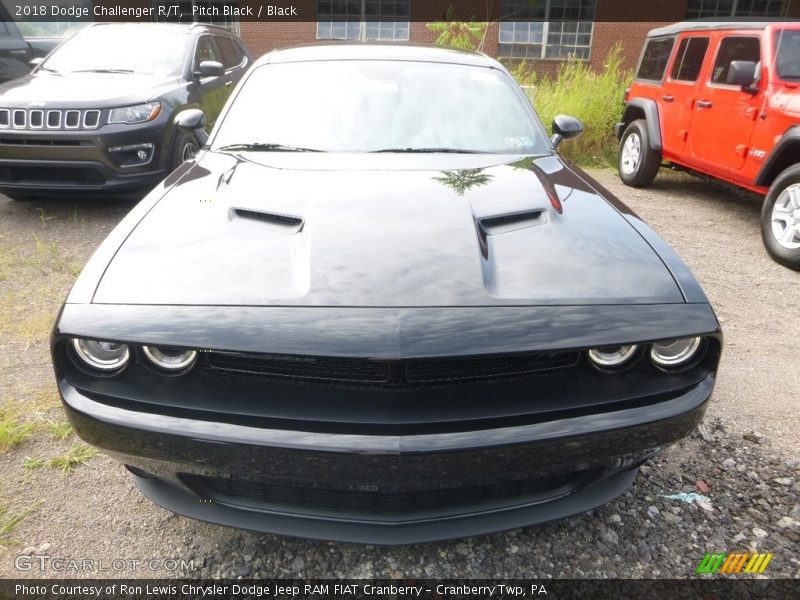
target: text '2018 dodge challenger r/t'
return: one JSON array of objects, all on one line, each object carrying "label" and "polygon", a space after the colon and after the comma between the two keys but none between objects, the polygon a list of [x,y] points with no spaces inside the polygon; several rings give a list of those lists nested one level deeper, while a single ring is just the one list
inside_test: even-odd
[{"label": "text '2018 dodge challenger r/t'", "polygon": [[[582,130],[576,118],[556,117],[551,140],[522,92],[502,65],[480,54],[424,47],[344,44],[276,51],[258,60],[231,96],[205,147],[135,207],[98,249],[73,287],[54,328],[52,346],[56,375],[68,416],[79,436],[125,464],[146,497],[175,512],[219,524],[287,535],[382,544],[402,544],[465,536],[519,527],[592,509],[626,491],[649,456],[691,432],[701,419],[714,386],[722,339],[718,321],[699,285],[673,251],[640,219],[582,171],[561,159],[554,147]],[[203,127],[203,113],[188,109],[175,118],[183,128]]]}]

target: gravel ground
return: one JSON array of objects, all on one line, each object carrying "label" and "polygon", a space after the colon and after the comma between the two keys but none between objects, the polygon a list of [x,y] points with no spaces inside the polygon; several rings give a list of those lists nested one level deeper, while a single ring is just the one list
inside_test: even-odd
[{"label": "gravel ground", "polygon": [[[460,541],[399,548],[309,542],[222,528],[175,516],[143,499],[119,465],[101,454],[65,475],[46,464],[78,442],[73,435],[61,440],[47,428],[64,416],[52,405],[53,383],[42,330],[46,329],[78,268],[131,204],[72,202],[12,202],[0,197],[0,315],[0,404],[26,408],[38,419],[36,432],[0,457],[0,513],[25,516],[0,542],[0,577],[170,577],[174,576],[287,577],[683,577],[692,575],[706,552],[758,551],[775,553],[764,576],[800,578],[800,471],[797,460],[800,425],[796,404],[799,390],[795,364],[800,348],[796,318],[800,296],[800,275],[771,263],[758,238],[758,205],[702,182],[666,173],[650,191],[624,188],[612,172],[595,172],[595,176],[653,226],[690,265],[714,304],[725,330],[726,344],[715,398],[700,431],[647,463],[634,487],[618,499],[594,511],[551,524]],[[94,561],[100,572],[40,570],[34,556]],[[699,494],[699,503],[666,498],[683,492]],[[27,459],[43,461],[42,468],[25,468]],[[134,568],[131,561],[168,560]],[[34,565],[28,572],[15,565]]]}]

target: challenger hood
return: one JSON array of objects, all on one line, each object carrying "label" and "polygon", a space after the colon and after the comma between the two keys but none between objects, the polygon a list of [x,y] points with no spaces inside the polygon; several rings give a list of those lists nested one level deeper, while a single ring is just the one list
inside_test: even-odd
[{"label": "challenger hood", "polygon": [[70,107],[81,108],[87,106],[98,108],[148,100],[158,94],[158,89],[163,86],[174,87],[176,83],[176,78],[141,74],[83,73],[51,74],[47,72],[22,77],[0,85],[0,104],[4,107],[26,107],[31,103],[48,107]]},{"label": "challenger hood", "polygon": [[584,175],[566,166],[558,157],[527,158],[450,155],[395,155],[351,156],[257,153],[235,156],[208,152],[147,214],[122,243],[98,284],[93,302],[118,304],[367,306],[372,307],[683,303],[681,291],[660,258],[620,212],[628,209],[603,198]]}]

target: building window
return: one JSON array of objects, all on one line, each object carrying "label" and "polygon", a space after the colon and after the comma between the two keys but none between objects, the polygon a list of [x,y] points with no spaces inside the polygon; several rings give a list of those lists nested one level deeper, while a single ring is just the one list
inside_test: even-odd
[{"label": "building window", "polygon": [[240,0],[152,0],[150,5],[154,7],[163,6],[169,7],[175,5],[180,7],[179,13],[175,14],[174,8],[167,16],[154,15],[153,20],[159,22],[189,22],[206,23],[225,27],[237,35],[240,33],[239,17],[225,14],[225,7],[238,9]]},{"label": "building window", "polygon": [[776,17],[785,16],[786,0],[688,0],[687,17],[688,19],[738,16],[745,17]]},{"label": "building window", "polygon": [[317,39],[334,39],[368,41],[409,41],[410,0],[364,0],[344,1],[318,0]]},{"label": "building window", "polygon": [[570,56],[584,60],[590,57],[596,0],[541,0],[533,5],[527,0],[502,0],[502,16],[508,20],[500,22],[499,45],[499,56],[507,58],[550,59],[563,59]]}]

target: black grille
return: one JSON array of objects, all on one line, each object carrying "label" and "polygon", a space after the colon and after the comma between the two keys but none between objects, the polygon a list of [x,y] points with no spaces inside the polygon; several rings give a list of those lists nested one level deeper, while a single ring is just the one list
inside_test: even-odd
[{"label": "black grille", "polygon": [[369,359],[321,357],[286,355],[262,355],[216,352],[209,352],[207,364],[211,369],[241,374],[252,374],[270,377],[283,377],[305,380],[321,380],[393,386],[434,384],[451,381],[510,377],[573,366],[578,363],[579,354],[574,352],[507,355],[437,359],[418,359],[402,361],[378,361]]},{"label": "black grille", "polygon": [[105,181],[104,177],[96,170],[89,168],[51,167],[29,167],[13,166],[11,167],[0,167],[0,182],[9,183],[32,182],[42,182],[50,184],[69,183],[101,184]]},{"label": "black grille", "polygon": [[410,361],[405,365],[406,379],[410,382],[434,382],[467,379],[504,377],[572,366],[578,362],[578,353],[548,353],[541,354],[494,356],[469,358]]},{"label": "black grille", "polygon": [[341,359],[326,357],[309,357],[285,355],[263,355],[259,356],[213,352],[208,355],[210,366],[217,369],[270,376],[345,381],[360,381],[372,383],[386,382],[389,377],[388,364],[364,359]]},{"label": "black grille", "polygon": [[77,128],[80,123],[80,112],[76,110],[71,110],[65,112],[65,126],[68,128]]},{"label": "black grille", "polygon": [[[539,502],[565,495],[573,491],[592,474],[589,470],[571,473],[536,477],[443,489],[430,489],[400,492],[362,489],[336,489],[308,484],[266,483],[243,480],[182,474],[181,479],[201,497],[228,504],[256,504],[265,507],[289,507],[297,509],[361,513],[376,515],[396,515],[515,500],[525,503]],[[377,487],[366,485],[361,488]]]},{"label": "black grille", "polygon": [[8,127],[10,124],[10,111],[7,109],[0,109],[0,127]]}]

